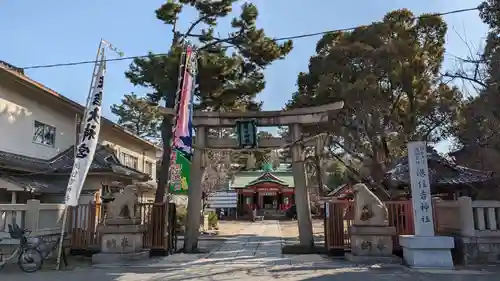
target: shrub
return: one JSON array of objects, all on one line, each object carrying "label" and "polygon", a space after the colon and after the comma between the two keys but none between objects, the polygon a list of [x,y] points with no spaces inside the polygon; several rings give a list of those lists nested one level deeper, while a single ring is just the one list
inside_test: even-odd
[{"label": "shrub", "polygon": [[185,227],[186,220],[187,216],[187,209],[185,208],[177,208],[176,216],[177,230],[184,231]]},{"label": "shrub", "polygon": [[218,223],[218,217],[216,213],[214,212],[209,212],[208,216],[208,220],[209,226],[213,228],[217,227]]}]

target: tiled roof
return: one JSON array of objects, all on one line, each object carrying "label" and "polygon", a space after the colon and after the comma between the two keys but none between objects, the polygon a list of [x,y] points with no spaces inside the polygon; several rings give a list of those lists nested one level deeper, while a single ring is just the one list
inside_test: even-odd
[{"label": "tiled roof", "polygon": [[233,182],[231,186],[234,188],[242,188],[247,186],[250,184],[254,184],[260,181],[269,181],[274,182],[291,187],[294,187],[294,182],[293,175],[291,171],[286,171],[278,170],[271,173],[266,172],[262,171],[241,171],[235,174]]},{"label": "tiled roof", "polygon": [[[44,193],[59,194],[64,193],[69,179],[69,175],[73,167],[74,155],[73,147],[72,146],[55,157],[47,160],[24,156],[6,152],[0,152],[0,165],[3,169],[0,172],[0,178],[23,188],[27,191],[38,193]],[[140,180],[148,180],[150,176],[134,169],[122,165],[112,150],[107,147],[102,145],[98,145],[89,173],[96,172],[107,172],[114,173],[118,175],[125,175]]]},{"label": "tiled roof", "polygon": [[343,184],[339,186],[332,191],[327,194],[328,197],[336,197],[344,195],[349,194],[352,192],[351,189],[351,185],[347,184]]},{"label": "tiled roof", "polygon": [[270,172],[266,172],[256,179],[248,183],[247,186],[251,186],[256,185],[260,183],[266,182],[270,182],[275,183],[281,185],[288,186],[288,184],[279,178],[274,175]]},{"label": "tiled roof", "polygon": [[[72,170],[74,159],[74,149],[72,145],[71,147],[57,155],[51,159],[42,159],[1,151],[0,152],[0,167],[6,170],[21,171],[29,171],[38,174],[69,174]],[[150,176],[134,169],[127,167],[120,163],[113,151],[106,146],[99,144],[90,168],[90,173],[95,172],[104,172],[104,171],[120,173],[124,173],[131,176],[147,180]]]},{"label": "tiled roof", "polygon": [[68,183],[69,175],[57,177],[44,175],[28,176],[16,176],[5,173],[0,173],[0,179],[4,180],[20,187],[22,187],[27,191],[33,193],[41,193],[60,194],[64,193]]},{"label": "tiled roof", "polygon": [[[436,153],[428,150],[427,155],[428,159],[429,175],[431,185],[451,185],[468,184],[481,183],[492,179],[493,177],[491,172],[472,169],[458,165],[442,157]],[[406,156],[399,160],[395,166],[386,173],[385,178],[385,182],[391,185],[409,185],[410,180],[409,175],[409,170],[408,157]]]}]

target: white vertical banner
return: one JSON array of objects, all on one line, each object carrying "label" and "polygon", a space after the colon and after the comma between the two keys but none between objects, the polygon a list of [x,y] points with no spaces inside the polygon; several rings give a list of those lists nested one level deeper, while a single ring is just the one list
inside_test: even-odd
[{"label": "white vertical banner", "polygon": [[77,206],[82,189],[88,172],[92,163],[98,142],[98,138],[101,124],[101,111],[105,69],[104,56],[100,63],[94,82],[90,96],[89,101],[85,110],[85,117],[82,121],[82,132],[77,146],[75,152],[74,164],[67,187],[65,199],[66,206]]},{"label": "white vertical banner", "polygon": [[433,208],[432,204],[427,155],[427,146],[426,142],[419,141],[417,142],[410,142],[407,144],[408,152],[408,157],[411,187],[412,201],[414,213],[414,218],[415,236],[434,236]]},{"label": "white vertical banner", "polygon": [[120,50],[117,48],[112,44],[106,40],[102,39],[101,42],[102,44],[106,45],[109,49],[117,54],[121,57],[125,56],[124,55],[124,53]]}]

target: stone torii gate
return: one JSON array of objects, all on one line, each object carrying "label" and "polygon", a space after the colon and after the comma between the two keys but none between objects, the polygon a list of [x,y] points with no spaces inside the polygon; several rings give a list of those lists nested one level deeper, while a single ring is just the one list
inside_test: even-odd
[{"label": "stone torii gate", "polygon": [[[199,235],[200,214],[202,207],[201,203],[202,193],[201,183],[204,170],[203,156],[204,150],[208,148],[217,149],[238,149],[237,140],[232,138],[207,138],[208,128],[236,128],[237,121],[248,120],[255,120],[258,127],[266,127],[289,126],[291,140],[279,138],[267,138],[259,139],[259,149],[265,148],[276,149],[291,145],[292,163],[292,170],[296,189],[295,199],[297,210],[300,245],[307,247],[314,247],[314,241],[305,169],[303,147],[307,145],[314,145],[314,142],[306,143],[301,142],[302,138],[302,125],[308,125],[326,122],[332,122],[335,112],[343,108],[343,101],[330,104],[314,107],[296,109],[285,111],[239,112],[213,112],[195,111],[193,115],[193,125],[196,131],[194,139],[195,146],[190,175],[190,185],[188,189],[188,198],[189,198],[185,242],[186,251],[192,251],[196,248]],[[160,114],[174,117],[175,113],[171,108],[159,107]]]}]

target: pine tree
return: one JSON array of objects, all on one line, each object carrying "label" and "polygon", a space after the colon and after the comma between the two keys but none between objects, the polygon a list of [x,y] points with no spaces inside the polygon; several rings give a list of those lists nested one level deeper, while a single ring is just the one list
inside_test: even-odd
[{"label": "pine tree", "polygon": [[[220,19],[228,17],[236,0],[222,0],[216,1],[200,0],[183,0],[175,1],[169,0],[156,11],[156,17],[165,24],[172,27],[172,39],[167,56],[158,56],[151,53],[148,57],[135,59],[126,75],[133,84],[146,87],[151,91],[148,96],[151,101],[158,104],[163,103],[166,107],[173,108],[177,89],[179,62],[186,40],[191,40],[198,50],[198,65],[197,82],[194,93],[198,101],[196,108],[214,111],[251,111],[260,110],[261,104],[253,99],[265,88],[264,69],[273,62],[283,58],[292,50],[292,41],[278,43],[266,35],[263,29],[258,28],[256,24],[258,13],[257,7],[250,3],[244,3],[241,7],[241,13],[230,22],[232,30],[227,36],[219,37],[216,27]],[[171,150],[169,142],[172,136],[172,120],[168,117],[163,117],[160,127],[163,148],[162,165],[155,198],[155,202],[162,202],[167,184]],[[178,30],[176,24],[184,8],[194,8],[199,15],[185,31]],[[186,241],[185,245],[194,243]],[[186,249],[190,251],[195,249]]]},{"label": "pine tree", "polygon": [[159,134],[160,119],[160,115],[156,107],[152,106],[146,97],[139,97],[134,93],[125,95],[120,104],[115,104],[111,106],[111,112],[118,117],[117,123],[129,131],[140,137],[154,142],[159,144],[160,132]]},{"label": "pine tree", "polygon": [[[241,14],[232,20],[231,25],[234,31],[224,38],[218,38],[215,29],[219,20],[228,16],[237,0],[205,1],[194,1],[182,0],[178,2],[169,1],[156,10],[156,17],[166,24],[172,26],[173,39],[167,56],[157,56],[151,53],[147,58],[139,58],[135,59],[126,75],[133,84],[147,87],[152,91],[147,95],[151,101],[158,103],[162,102],[168,107],[173,107],[177,88],[178,68],[184,39],[198,40],[197,48],[199,55],[197,82],[195,94],[199,101],[197,108],[217,111],[222,109],[231,110],[259,110],[261,105],[252,99],[265,88],[263,70],[274,61],[285,57],[292,50],[292,41],[287,41],[281,44],[276,42],[267,36],[264,31],[256,26],[258,11],[254,4],[246,3],[242,5]],[[169,142],[172,126],[170,118],[163,118],[161,126],[161,137],[163,141],[163,148],[162,167],[155,202],[162,202],[167,182],[170,151]],[[176,29],[176,23],[183,9],[188,6],[197,10],[198,17],[185,32]],[[194,33],[196,28],[200,29],[200,33]],[[227,52],[228,48],[232,48],[232,53]]]}]

